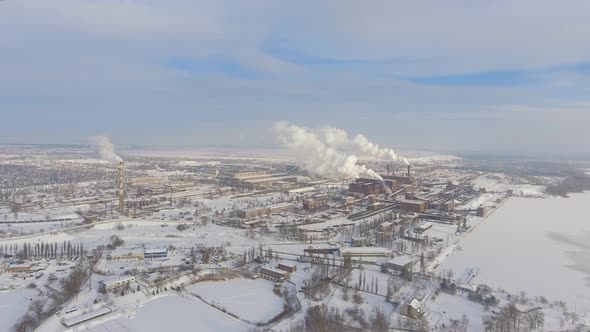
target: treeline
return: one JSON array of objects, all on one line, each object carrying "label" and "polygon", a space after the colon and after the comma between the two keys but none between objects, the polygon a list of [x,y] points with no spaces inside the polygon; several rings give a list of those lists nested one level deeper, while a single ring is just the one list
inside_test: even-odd
[{"label": "treeline", "polygon": [[586,190],[590,190],[590,176],[583,172],[579,172],[566,178],[560,183],[555,185],[551,185],[547,186],[547,193],[553,195],[567,197],[569,193],[578,193],[582,192]]},{"label": "treeline", "polygon": [[[98,260],[97,256],[88,260],[83,258],[79,262],[67,277],[60,281],[61,290],[48,286],[44,287],[48,290],[47,296],[39,297],[32,301],[26,314],[13,326],[13,330],[17,332],[28,332],[33,331],[45,320],[53,315],[58,311],[61,310],[63,305],[67,303],[79,293],[81,289],[88,280],[92,268]],[[35,287],[37,285],[31,284]]]},{"label": "treeline", "polygon": [[46,259],[69,258],[84,256],[87,252],[81,243],[77,243],[73,244],[69,241],[65,241],[60,244],[56,242],[25,243],[20,245],[17,243],[0,245],[0,255],[16,256],[18,258],[23,260],[44,258]]}]

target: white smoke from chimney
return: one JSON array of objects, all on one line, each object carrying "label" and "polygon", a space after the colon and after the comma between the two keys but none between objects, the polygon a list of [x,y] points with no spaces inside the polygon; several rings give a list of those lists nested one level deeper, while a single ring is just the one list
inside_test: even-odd
[{"label": "white smoke from chimney", "polygon": [[275,124],[274,129],[280,142],[295,154],[296,161],[305,169],[313,173],[335,179],[367,177],[378,179],[382,179],[376,172],[363,165],[358,165],[358,158],[354,155],[348,155],[340,152],[323,142],[317,134],[308,129],[284,122],[279,122]]},{"label": "white smoke from chimney", "polygon": [[359,134],[354,137],[353,141],[355,145],[359,147],[362,151],[380,159],[384,159],[394,161],[402,162],[407,165],[410,165],[407,159],[398,155],[391,149],[385,148],[380,148],[377,144],[370,142],[363,134]]},{"label": "white smoke from chimney", "polygon": [[363,152],[379,159],[400,162],[404,163],[405,165],[409,165],[409,161],[405,158],[398,155],[391,149],[385,148],[381,148],[376,144],[369,141],[364,135],[360,134],[356,135],[352,140],[350,140],[346,131],[338,128],[329,127],[320,129],[320,132],[323,134],[326,144],[332,147],[337,148],[357,149]]},{"label": "white smoke from chimney", "polygon": [[114,152],[114,146],[107,137],[103,136],[97,136],[92,138],[93,143],[94,142],[98,152],[101,158],[111,163],[118,163],[124,160]]}]

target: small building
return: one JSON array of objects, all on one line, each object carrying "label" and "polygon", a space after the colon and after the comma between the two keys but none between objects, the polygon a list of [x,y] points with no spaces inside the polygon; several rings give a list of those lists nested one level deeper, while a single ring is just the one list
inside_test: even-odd
[{"label": "small building", "polygon": [[413,260],[411,256],[398,256],[388,260],[385,264],[386,268],[391,271],[395,274],[400,274],[404,272],[404,271],[408,271],[408,272],[412,270],[413,262]]},{"label": "small building", "polygon": [[32,270],[33,264],[29,263],[24,263],[26,264],[17,264],[9,265],[7,269],[7,272],[12,273],[28,273],[32,272]]},{"label": "small building", "polygon": [[363,237],[358,238],[354,237],[351,240],[351,247],[365,247],[369,242],[367,238],[361,238]]},{"label": "small building", "polygon": [[317,195],[310,199],[305,199],[302,206],[304,210],[309,211],[317,211],[328,207],[328,196],[326,195]]},{"label": "small building", "polygon": [[132,251],[128,252],[118,251],[114,251],[107,254],[106,259],[109,260],[117,261],[122,260],[144,260],[145,253],[140,251]]},{"label": "small building", "polygon": [[486,208],[484,206],[480,206],[479,208],[478,206],[477,212],[477,216],[480,217],[485,217],[487,213]]},{"label": "small building", "polygon": [[416,200],[404,200],[400,201],[400,209],[405,212],[422,213],[427,210],[426,209],[426,203],[422,201]]},{"label": "small building", "polygon": [[419,319],[424,315],[425,311],[423,305],[420,300],[414,299],[412,301],[408,303],[403,305],[400,310],[400,314],[407,317],[414,319]]},{"label": "small building", "polygon": [[155,249],[146,249],[144,252],[144,259],[163,258],[167,257],[168,255],[168,249],[166,248],[157,248]]},{"label": "small building", "polygon": [[294,203],[286,202],[284,203],[280,203],[271,205],[264,207],[241,210],[237,211],[237,218],[248,219],[260,216],[287,210],[291,209]]},{"label": "small building", "polygon": [[339,251],[339,249],[330,247],[324,248],[310,247],[312,248],[307,248],[303,250],[305,254],[332,254],[332,255]]},{"label": "small building", "polygon": [[433,227],[433,223],[431,222],[425,222],[418,225],[414,228],[414,231],[418,233],[423,233]]},{"label": "small building", "polygon": [[280,263],[277,265],[277,269],[288,272],[288,273],[292,273],[296,272],[297,267],[295,264],[287,263]]},{"label": "small building", "polygon": [[62,321],[63,325],[69,328],[73,326],[93,319],[99,317],[109,314],[113,311],[110,307],[103,307],[74,317],[67,318]]},{"label": "small building", "polygon": [[391,256],[391,251],[385,248],[379,247],[349,247],[347,248],[340,248],[340,255],[343,257],[386,257]]},{"label": "small building", "polygon": [[379,231],[384,232],[386,231],[390,231],[394,224],[393,222],[387,221],[389,222],[384,222],[378,226]]},{"label": "small building", "polygon": [[289,273],[285,271],[278,270],[271,267],[261,267],[259,273],[260,277],[275,282],[279,282],[289,278]]},{"label": "small building", "polygon": [[131,283],[135,281],[135,277],[133,276],[127,276],[129,277],[124,277],[122,278],[104,281],[101,282],[100,286],[100,290],[105,293],[114,289],[115,289],[126,286]]}]

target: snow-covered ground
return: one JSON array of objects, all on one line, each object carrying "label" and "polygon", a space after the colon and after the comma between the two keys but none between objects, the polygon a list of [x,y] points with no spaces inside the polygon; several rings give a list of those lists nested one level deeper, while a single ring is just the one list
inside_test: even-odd
[{"label": "snow-covered ground", "polygon": [[230,331],[248,331],[250,327],[236,319],[217,310],[202,302],[185,297],[172,295],[156,299],[142,306],[134,317],[117,318],[96,326],[90,327],[89,331],[97,332],[118,331],[137,331],[148,332],[171,331],[194,331],[207,332]]},{"label": "snow-covered ground", "polygon": [[590,244],[590,225],[587,207],[590,202],[590,192],[580,194],[572,194],[570,198],[553,197],[544,199],[512,198],[496,211],[471,233],[466,236],[459,244],[463,250],[456,251],[445,260],[439,269],[453,269],[456,275],[460,274],[468,267],[480,267],[480,273],[473,282],[503,288],[512,293],[525,291],[531,296],[544,296],[551,300],[565,300],[570,310],[576,310],[580,313],[590,312]]},{"label": "snow-covered ground", "polygon": [[448,326],[451,319],[457,320],[461,320],[464,314],[469,320],[469,326],[468,331],[477,332],[483,332],[484,330],[482,316],[486,313],[483,306],[479,303],[471,301],[460,295],[450,295],[445,293],[441,293],[433,300],[435,301],[430,300],[425,303],[425,305],[429,312],[429,318],[431,326],[439,327],[443,324]]},{"label": "snow-covered ground", "polygon": [[236,315],[242,319],[255,323],[269,321],[277,315],[283,310],[284,300],[273,292],[273,288],[274,284],[270,281],[259,279],[230,279],[232,280],[220,281],[202,282],[188,287],[187,289],[190,293],[199,295],[206,301],[220,307],[224,308],[229,312]]},{"label": "snow-covered ground", "polygon": [[38,291],[30,289],[15,289],[17,290],[5,291],[0,291],[0,331],[10,331],[13,326],[27,311],[32,299]]},{"label": "snow-covered ground", "polygon": [[476,189],[484,188],[488,191],[495,192],[506,192],[509,190],[513,190],[514,195],[519,196],[544,197],[544,194],[546,187],[544,186],[528,183],[524,180],[520,178],[515,178],[499,173],[489,173],[481,176],[472,181],[473,185]]}]

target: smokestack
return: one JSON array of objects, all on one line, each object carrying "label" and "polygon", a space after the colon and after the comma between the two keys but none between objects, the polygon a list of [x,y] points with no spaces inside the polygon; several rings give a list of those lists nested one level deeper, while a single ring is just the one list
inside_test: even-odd
[{"label": "smokestack", "polygon": [[123,161],[119,162],[118,170],[119,174],[118,185],[119,194],[118,192],[119,204],[119,212],[124,215],[124,191],[125,187],[124,184],[125,166]]},{"label": "smokestack", "polygon": [[410,177],[411,175],[410,166],[408,163],[407,168],[407,176]]},{"label": "smokestack", "polygon": [[387,164],[387,176],[389,176],[390,172],[390,164]]}]

